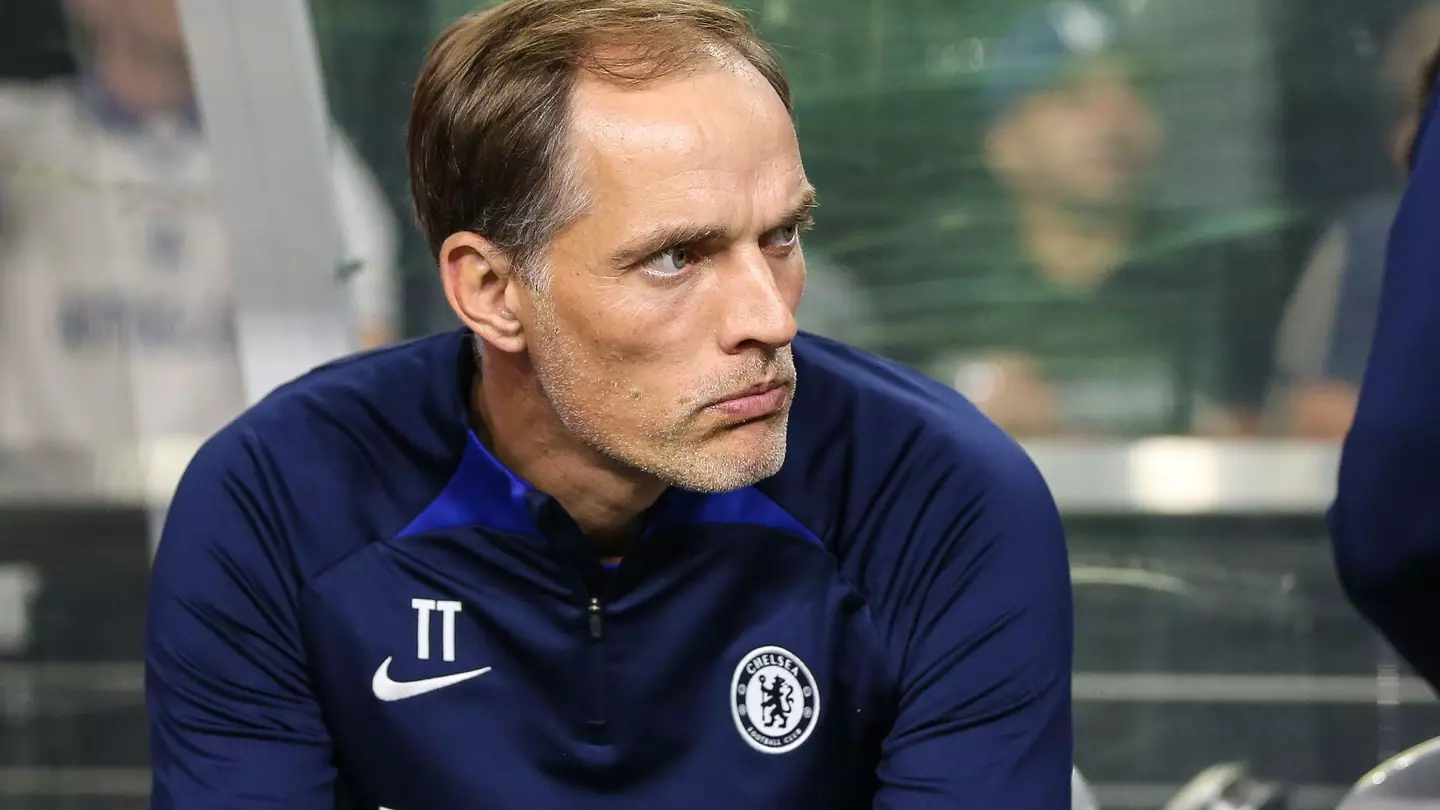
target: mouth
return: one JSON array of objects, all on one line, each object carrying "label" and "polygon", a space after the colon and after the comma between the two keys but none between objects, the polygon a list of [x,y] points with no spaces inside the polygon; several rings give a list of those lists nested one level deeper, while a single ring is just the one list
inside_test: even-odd
[{"label": "mouth", "polygon": [[735,422],[747,422],[771,416],[783,410],[788,401],[791,388],[791,383],[772,380],[752,387],[738,393],[713,402],[706,409],[720,414]]}]

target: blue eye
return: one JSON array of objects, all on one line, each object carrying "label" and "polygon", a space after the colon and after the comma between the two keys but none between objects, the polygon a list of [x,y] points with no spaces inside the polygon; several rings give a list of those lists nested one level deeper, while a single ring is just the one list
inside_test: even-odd
[{"label": "blue eye", "polygon": [[796,241],[799,235],[800,227],[793,225],[773,229],[767,236],[767,240],[768,246],[784,248],[793,245]]},{"label": "blue eye", "polygon": [[682,273],[696,260],[691,249],[681,246],[666,249],[657,253],[646,262],[646,269],[650,272],[660,276],[673,276]]}]

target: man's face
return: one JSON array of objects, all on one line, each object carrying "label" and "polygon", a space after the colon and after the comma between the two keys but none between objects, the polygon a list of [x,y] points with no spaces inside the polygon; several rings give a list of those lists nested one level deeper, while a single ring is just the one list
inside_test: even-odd
[{"label": "man's face", "polygon": [[808,217],[812,192],[805,176],[792,123],[779,97],[754,69],[728,66],[705,69],[634,89],[585,78],[574,94],[572,139],[588,199],[587,213],[560,232],[547,256],[541,291],[526,291],[528,347],[537,376],[564,424],[583,441],[614,459],[679,486],[698,491],[723,491],[745,486],[777,472],[784,459],[786,422],[796,375],[790,349],[805,273],[798,228]]},{"label": "man's face", "polygon": [[120,104],[133,112],[144,113],[172,111],[190,102],[192,93],[188,61],[176,0],[67,0],[70,14],[87,37],[95,61],[94,68],[102,77],[107,88]]},{"label": "man's face", "polygon": [[1027,193],[1070,205],[1103,209],[1131,202],[1152,165],[1161,143],[1161,127],[1149,106],[1137,93],[1122,66],[1110,61],[1097,61],[1082,68],[1060,86],[1027,98],[1000,126],[997,136],[1005,153],[1003,167],[1007,180]]},{"label": "man's face", "polygon": [[72,17],[94,38],[113,38],[120,37],[155,48],[183,48],[182,34],[176,0],[68,0],[68,6]]}]

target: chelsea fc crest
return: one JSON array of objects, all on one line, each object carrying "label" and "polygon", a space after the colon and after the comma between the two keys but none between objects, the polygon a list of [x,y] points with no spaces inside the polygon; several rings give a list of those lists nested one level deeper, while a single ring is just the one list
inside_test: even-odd
[{"label": "chelsea fc crest", "polygon": [[737,729],[751,747],[766,754],[782,754],[794,750],[806,741],[819,721],[820,697],[817,684],[805,664],[789,651],[777,646],[766,646],[751,651],[742,658],[734,673],[731,689],[731,710]]}]

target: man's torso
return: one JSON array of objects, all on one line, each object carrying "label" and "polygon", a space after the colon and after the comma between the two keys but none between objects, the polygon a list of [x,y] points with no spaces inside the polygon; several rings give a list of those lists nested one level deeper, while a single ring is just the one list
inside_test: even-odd
[{"label": "man's torso", "polygon": [[[197,731],[192,723],[236,725],[332,764],[339,807],[402,810],[442,807],[870,807],[879,791],[925,792],[907,773],[935,737],[954,745],[955,724],[1002,681],[1022,695],[1048,694],[1055,664],[1010,670],[1025,644],[985,645],[996,624],[1018,620],[1006,600],[1027,587],[1037,561],[1022,549],[1055,541],[1048,497],[1018,502],[993,476],[1021,475],[1027,496],[1038,477],[1019,449],[956,393],[894,364],[807,334],[794,342],[798,380],[784,469],[754,486],[713,496],[670,489],[644,517],[644,528],[618,568],[609,570],[560,505],[501,465],[468,426],[476,354],[463,330],[340,361],[277,391],[203,447],[177,498],[186,515],[167,530],[156,566],[172,591],[205,590],[151,609],[151,707],[161,719],[157,773],[193,766],[185,736],[198,734],[222,749],[227,731]],[[1063,576],[1037,600],[1068,616]],[[203,522],[216,509],[229,516],[223,532],[212,535]],[[1008,509],[1016,509],[1016,534],[996,534]],[[205,677],[207,696],[189,697],[191,677]],[[1043,720],[1068,735],[1068,715]],[[218,627],[190,640],[194,621]],[[201,659],[214,662],[201,673],[186,670]]]},{"label": "man's torso", "polygon": [[[469,525],[428,529],[374,542],[317,578],[305,596],[303,619],[318,693],[328,717],[342,778],[359,807],[415,808],[470,807],[864,807],[869,802],[890,700],[881,651],[863,599],[838,575],[833,555],[799,530],[744,523],[690,523],[705,516],[695,513],[652,531],[605,583],[567,543],[580,541],[562,519],[542,533],[508,533]],[[742,499],[764,497],[751,489],[728,497]]]}]

